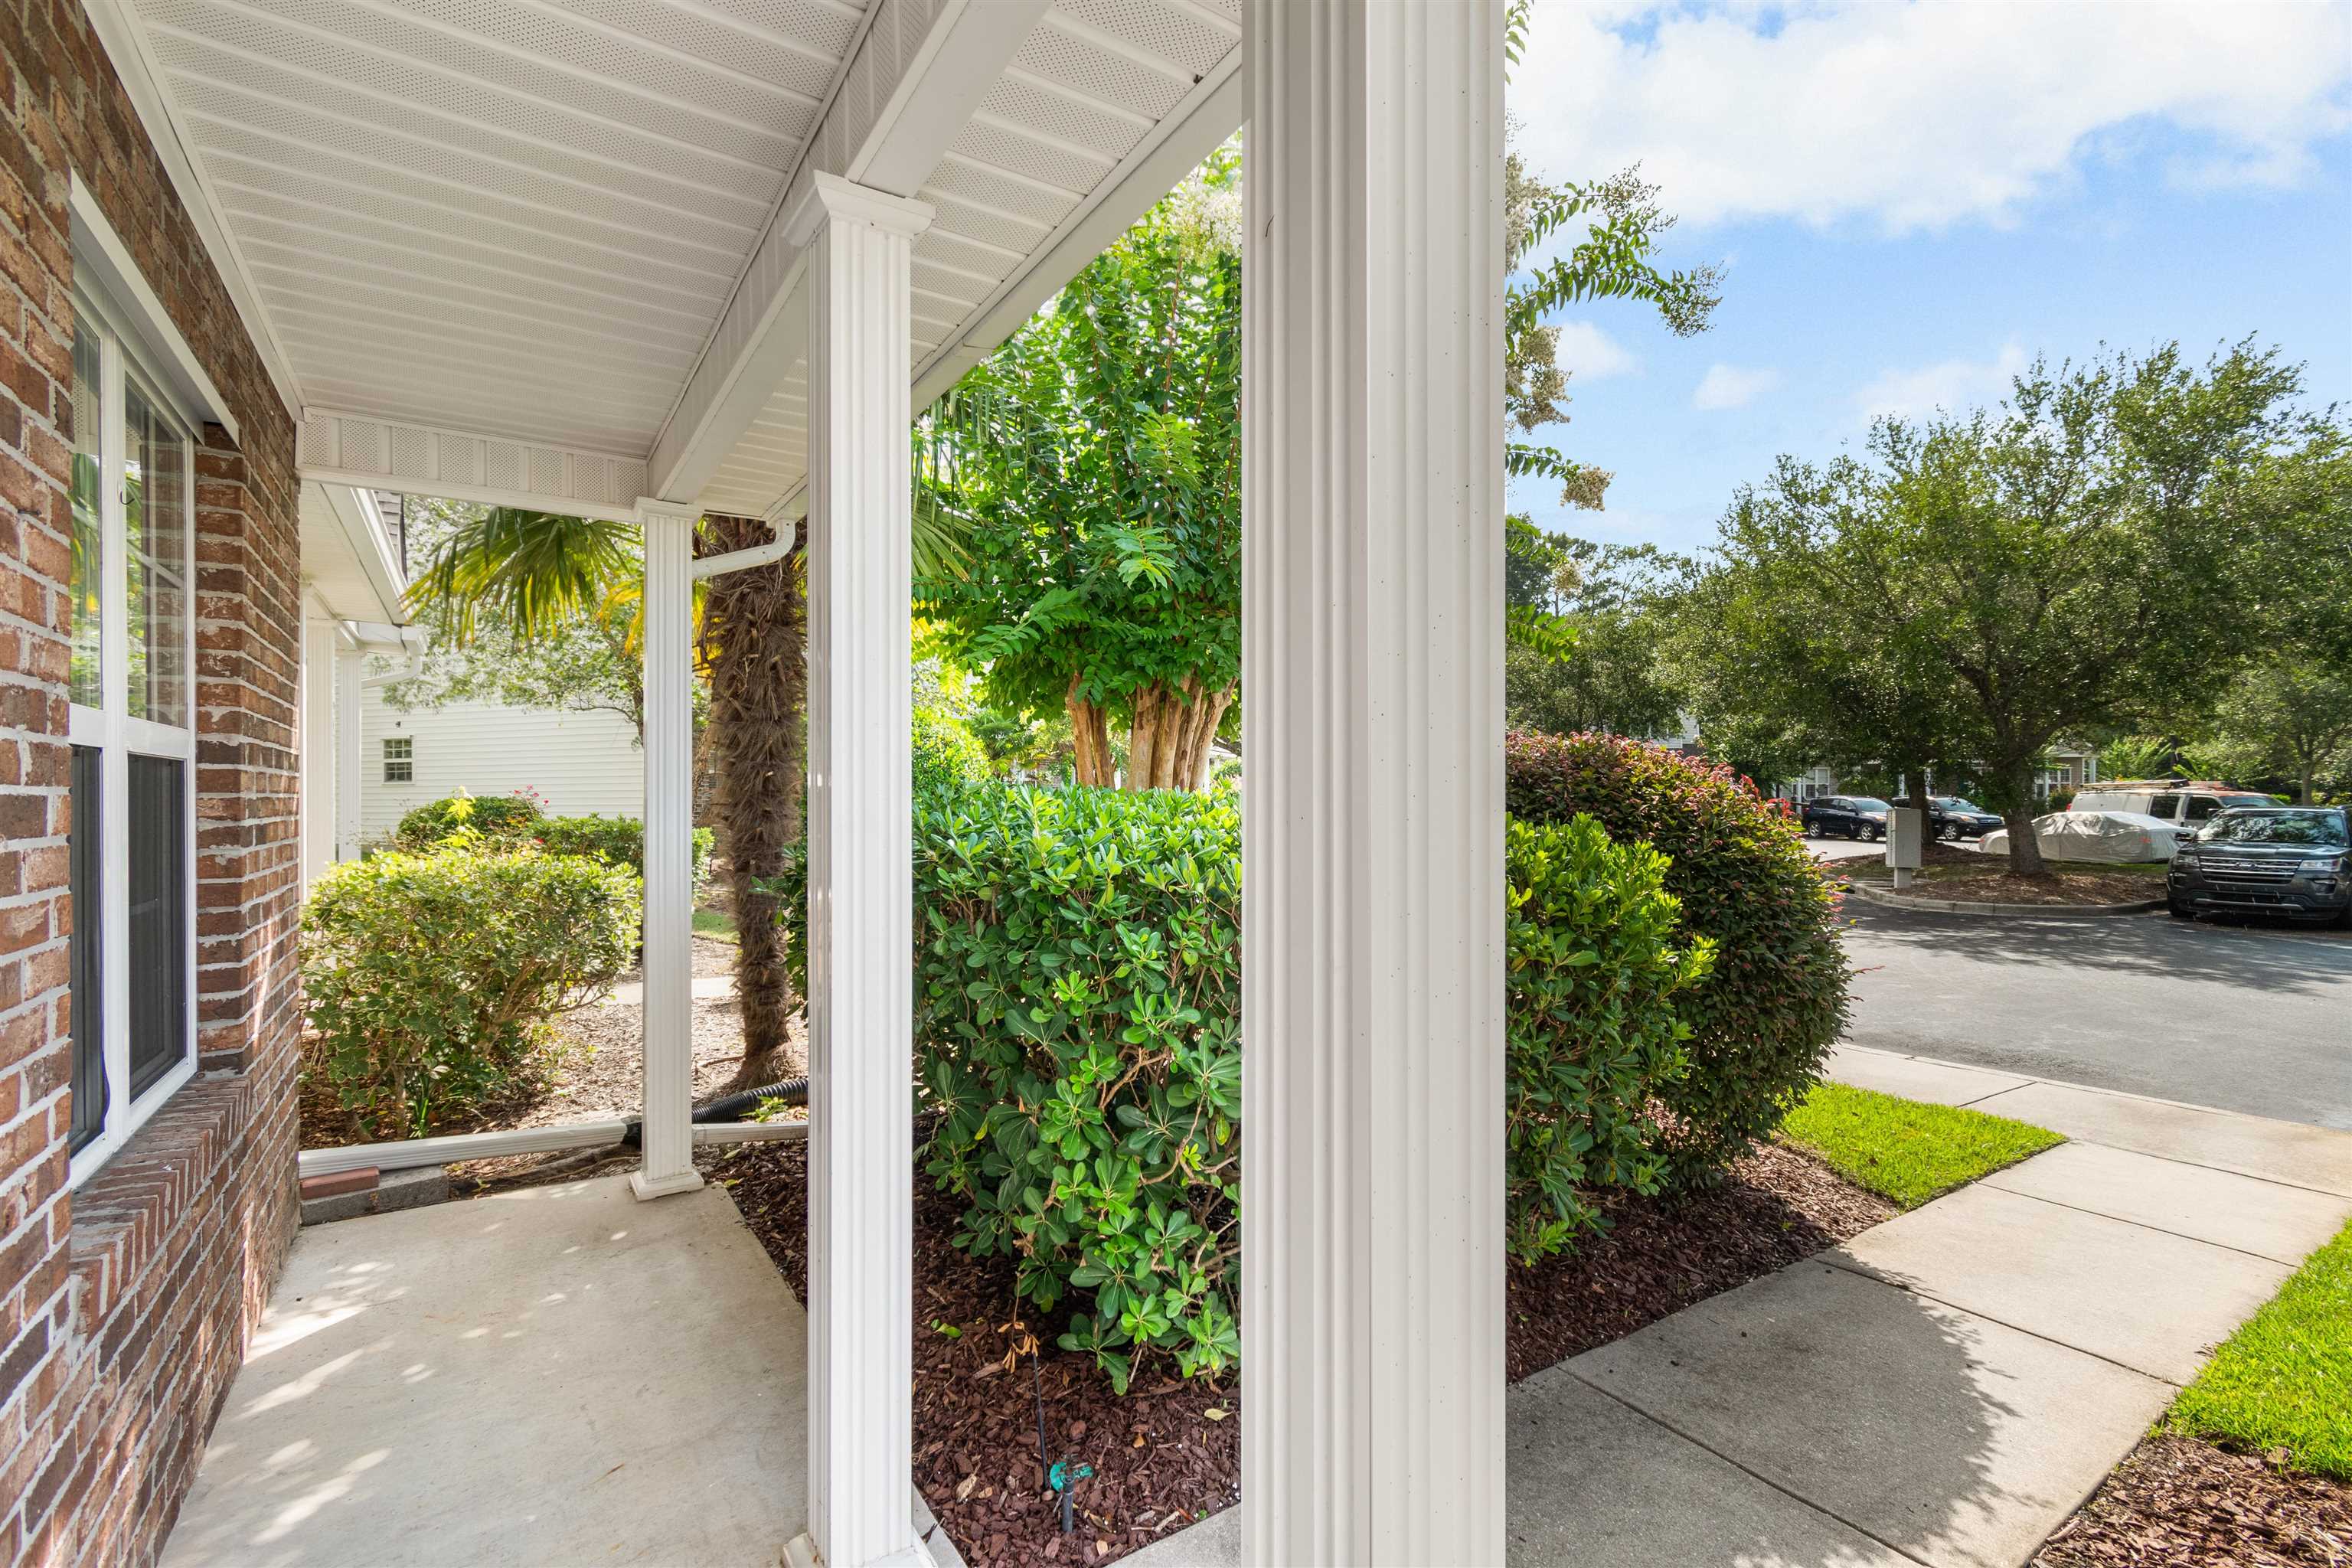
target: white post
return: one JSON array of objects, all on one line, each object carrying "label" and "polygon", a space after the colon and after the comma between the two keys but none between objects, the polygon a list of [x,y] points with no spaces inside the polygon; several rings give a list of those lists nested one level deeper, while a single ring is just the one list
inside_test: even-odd
[{"label": "white post", "polygon": [[300,751],[301,878],[305,887],[336,859],[338,795],[337,696],[339,629],[331,618],[318,616],[304,619],[301,668]]},{"label": "white post", "polygon": [[790,224],[793,241],[809,246],[809,676],[808,900],[810,1536],[794,1545],[796,1562],[814,1556],[832,1568],[929,1563],[910,1515],[911,1066],[910,504],[908,453],[912,238],[929,224],[930,207],[820,174]]},{"label": "white post", "polygon": [[362,697],[365,656],[355,645],[346,647],[338,637],[334,659],[334,741],[336,763],[333,780],[334,857],[338,861],[358,858],[362,828],[363,757]]},{"label": "white post", "polygon": [[1493,1564],[1504,1562],[1502,655],[1502,5],[1491,0],[1248,0],[1244,281],[1244,1479],[1245,1561],[1264,1564]]},{"label": "white post", "polygon": [[696,507],[642,498],[636,507],[644,540],[645,855],[642,1163],[630,1180],[640,1200],[702,1186],[692,1159],[691,841],[692,816],[691,573]]}]

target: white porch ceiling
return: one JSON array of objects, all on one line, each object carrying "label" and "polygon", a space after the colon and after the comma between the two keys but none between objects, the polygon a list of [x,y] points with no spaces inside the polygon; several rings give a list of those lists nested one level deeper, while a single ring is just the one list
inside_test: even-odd
[{"label": "white porch ceiling", "polygon": [[[1237,0],[102,0],[118,13],[109,43],[160,143],[172,137],[262,342],[310,424],[339,417],[345,448],[380,420],[387,454],[474,439],[526,444],[676,479],[714,510],[768,511],[796,491],[805,472],[805,389],[790,324],[762,347],[799,273],[773,232],[783,202],[817,169],[875,179],[933,204],[938,220],[915,247],[912,377],[933,392],[993,343],[1240,121]],[[376,475],[377,482],[429,490],[430,470]],[[399,437],[403,426],[436,432],[431,444]]]}]

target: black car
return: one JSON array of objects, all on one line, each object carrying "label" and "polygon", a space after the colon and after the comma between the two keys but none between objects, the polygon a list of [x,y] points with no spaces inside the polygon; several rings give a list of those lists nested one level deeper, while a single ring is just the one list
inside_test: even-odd
[{"label": "black car", "polygon": [[1884,838],[1889,804],[1874,796],[1822,796],[1805,803],[1801,814],[1801,827],[1805,837],[1839,837],[1876,840]]},{"label": "black car", "polygon": [[1980,839],[1987,834],[2003,826],[2003,819],[1960,797],[1935,796],[1928,800],[1928,826],[1930,837],[1946,839]]},{"label": "black car", "polygon": [[2330,921],[2352,927],[2352,816],[2343,807],[2233,807],[2214,817],[2177,849],[2168,871],[2168,902],[2171,914],[2183,920],[2211,912],[2263,912]]}]

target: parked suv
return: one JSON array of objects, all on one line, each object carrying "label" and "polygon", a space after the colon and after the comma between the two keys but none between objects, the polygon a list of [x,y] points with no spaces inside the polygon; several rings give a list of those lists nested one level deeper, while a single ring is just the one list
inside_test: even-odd
[{"label": "parked suv", "polygon": [[1805,802],[1801,816],[1802,833],[1807,837],[1840,837],[1876,840],[1884,838],[1889,803],[1874,797],[1830,795]]},{"label": "parked suv", "polygon": [[2168,875],[2168,903],[2175,918],[2189,919],[2200,913],[2228,911],[2273,913],[2352,924],[2352,870],[2347,870],[2347,857],[2352,857],[2352,816],[2343,807],[2284,807],[2270,805],[2223,810],[2174,853]]},{"label": "parked suv", "polygon": [[2138,814],[2187,828],[2200,827],[2227,809],[2242,806],[2262,807],[2276,804],[2270,795],[2215,784],[2159,782],[2096,786],[2079,792],[2066,809],[2071,811]]},{"label": "parked suv", "polygon": [[2003,826],[2003,819],[1960,797],[1931,796],[1928,801],[1927,829],[1931,837],[1944,839],[1979,838]]}]

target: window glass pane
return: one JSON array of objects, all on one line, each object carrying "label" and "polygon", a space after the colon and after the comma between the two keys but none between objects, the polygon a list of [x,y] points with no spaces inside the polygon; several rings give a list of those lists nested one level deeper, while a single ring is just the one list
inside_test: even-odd
[{"label": "window glass pane", "polygon": [[102,984],[103,903],[100,807],[101,753],[96,747],[72,747],[70,783],[69,885],[73,911],[69,948],[69,1020],[72,1054],[70,1149],[79,1151],[103,1129],[108,1094],[104,1068],[101,1006]]},{"label": "window glass pane", "polygon": [[69,677],[69,700],[94,708],[103,706],[101,648],[102,543],[103,532],[100,347],[89,331],[77,331],[73,349],[70,592],[72,602]]},{"label": "window glass pane", "polygon": [[186,992],[189,943],[184,795],[185,764],[178,760],[135,754],[128,758],[130,836],[128,851],[130,1037],[130,1092],[136,1097],[185,1058],[188,1053]]},{"label": "window glass pane", "polygon": [[128,574],[130,714],[159,723],[183,725],[188,723],[184,628],[188,609],[186,512],[188,447],[174,426],[133,384],[126,385],[126,453],[123,469]]},{"label": "window glass pane", "polygon": [[405,737],[386,737],[383,742],[383,777],[385,783],[408,783],[414,780],[412,739]]}]

